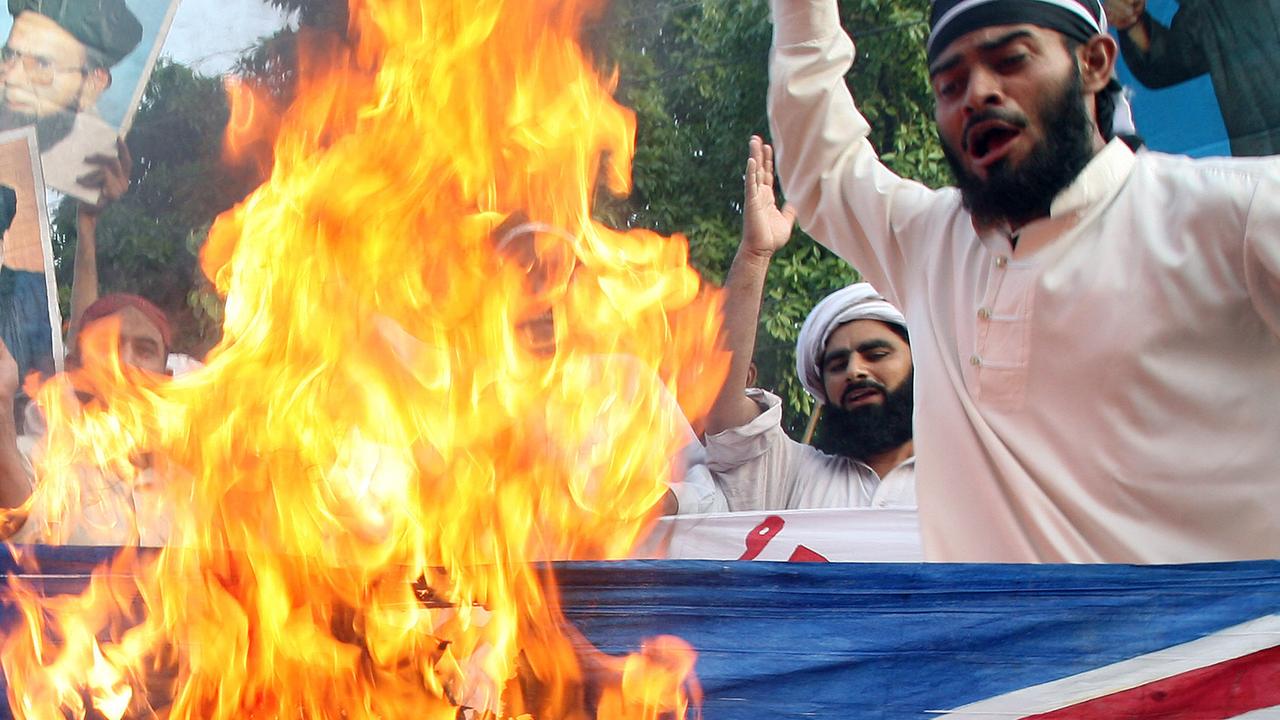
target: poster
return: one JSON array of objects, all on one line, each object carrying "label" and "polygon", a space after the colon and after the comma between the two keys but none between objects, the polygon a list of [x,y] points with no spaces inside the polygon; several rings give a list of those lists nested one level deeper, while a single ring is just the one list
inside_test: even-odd
[{"label": "poster", "polygon": [[[46,193],[39,162],[35,134],[31,127],[0,133],[0,227],[4,228],[2,245],[3,261],[0,270],[0,337],[18,364],[21,378],[35,372],[47,375],[62,369],[61,319],[58,304],[48,217],[45,204]],[[18,405],[25,404],[26,397],[19,394]]]},{"label": "poster", "polygon": [[1120,81],[1131,91],[1135,122],[1140,134],[1153,150],[1197,156],[1252,156],[1280,154],[1280,4],[1278,0],[1108,0],[1105,4],[1114,35],[1121,41],[1121,55],[1117,64]]},{"label": "poster", "polygon": [[90,202],[97,202],[98,190],[78,183],[77,179],[94,169],[84,159],[97,154],[116,155],[116,137],[127,134],[179,0],[68,0],[56,3],[43,0],[13,0],[7,7],[25,8],[15,14],[0,11],[0,30],[6,38],[0,88],[0,131],[35,124],[46,181],[50,187]]}]

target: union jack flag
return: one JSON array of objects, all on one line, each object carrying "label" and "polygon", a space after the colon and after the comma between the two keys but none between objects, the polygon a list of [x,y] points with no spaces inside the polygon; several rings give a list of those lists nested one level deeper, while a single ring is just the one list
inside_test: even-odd
[{"label": "union jack flag", "polygon": [[699,653],[697,670],[704,692],[704,716],[707,720],[774,718],[1073,720],[1208,720],[1280,718],[1280,563],[1271,561],[1161,567],[719,562],[660,562],[563,566],[559,571],[568,613],[591,640],[610,652],[623,652],[650,635],[668,633],[684,637]]}]

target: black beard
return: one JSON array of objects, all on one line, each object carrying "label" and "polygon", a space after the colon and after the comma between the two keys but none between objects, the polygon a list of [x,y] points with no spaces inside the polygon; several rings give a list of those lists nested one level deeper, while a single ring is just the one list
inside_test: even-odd
[{"label": "black beard", "polygon": [[[985,181],[970,173],[963,164],[961,153],[943,141],[944,153],[955,174],[964,206],[980,224],[992,224],[1002,220],[1016,223],[1047,215],[1054,197],[1071,184],[1092,158],[1094,151],[1092,143],[1094,128],[1084,101],[1081,76],[1077,68],[1060,94],[1048,96],[1040,108],[1045,137],[1018,166],[1011,166],[1006,158],[991,166]],[[969,122],[980,122],[981,116]]]},{"label": "black beard", "polygon": [[886,392],[882,404],[865,406],[849,411],[829,402],[824,406],[822,419],[813,439],[813,446],[826,453],[850,458],[864,462],[874,456],[902,445],[913,438],[913,371],[896,389]]},{"label": "black beard", "polygon": [[67,137],[73,129],[76,113],[64,110],[43,117],[12,110],[0,99],[0,130],[8,130],[31,125],[35,126],[39,147],[45,152]]}]

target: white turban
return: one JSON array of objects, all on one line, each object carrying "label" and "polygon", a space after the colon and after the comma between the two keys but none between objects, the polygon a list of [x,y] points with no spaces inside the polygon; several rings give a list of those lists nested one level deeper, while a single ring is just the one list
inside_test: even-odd
[{"label": "white turban", "polygon": [[869,283],[859,282],[832,293],[816,305],[805,320],[798,336],[796,352],[797,374],[804,388],[820,403],[827,402],[820,363],[829,337],[840,326],[856,320],[875,320],[899,326],[906,330],[907,325],[904,315],[886,300]]}]

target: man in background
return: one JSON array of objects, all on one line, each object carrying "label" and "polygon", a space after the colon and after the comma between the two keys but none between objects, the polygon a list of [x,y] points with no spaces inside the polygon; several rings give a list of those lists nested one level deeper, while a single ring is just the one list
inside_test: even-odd
[{"label": "man in background", "polygon": [[797,342],[797,372],[804,387],[821,406],[823,415],[814,447],[791,440],[781,428],[781,399],[768,391],[746,387],[766,277],[772,255],[789,241],[794,221],[794,210],[777,208],[774,199],[772,149],[752,137],[746,175],[743,240],[726,279],[724,335],[732,356],[729,374],[709,414],[706,429],[708,464],[733,511],[867,507],[914,507],[913,366],[905,318],[867,283],[857,283],[831,294],[810,311]]},{"label": "man in background", "polygon": [[[161,506],[156,474],[148,458],[138,458],[132,471],[122,477],[120,472],[88,467],[77,469],[77,478],[46,496],[38,496],[23,510],[35,489],[33,460],[40,451],[42,427],[28,419],[26,431],[20,434],[9,413],[0,414],[0,510],[9,510],[0,535],[13,541],[85,545],[162,545],[168,539],[169,519]],[[116,294],[102,297],[84,311],[80,343],[70,361],[72,367],[104,367],[111,361],[108,346],[116,345],[120,365],[157,379],[166,375],[165,365],[170,339],[169,323],[164,313],[148,301],[136,295]],[[11,403],[18,386],[17,366],[7,349],[0,345],[0,405]],[[75,391],[81,402],[101,401],[94,387],[77,385]],[[68,503],[68,493],[77,500],[77,507],[65,518],[50,509]]]},{"label": "man in background", "polygon": [[1211,78],[1234,156],[1274,155],[1280,150],[1280,0],[1182,0],[1168,27],[1158,21],[1146,11],[1147,0],[1106,0],[1107,17],[1119,33],[1123,58],[1136,79],[1148,88],[1159,89],[1181,83],[1207,73]]}]

